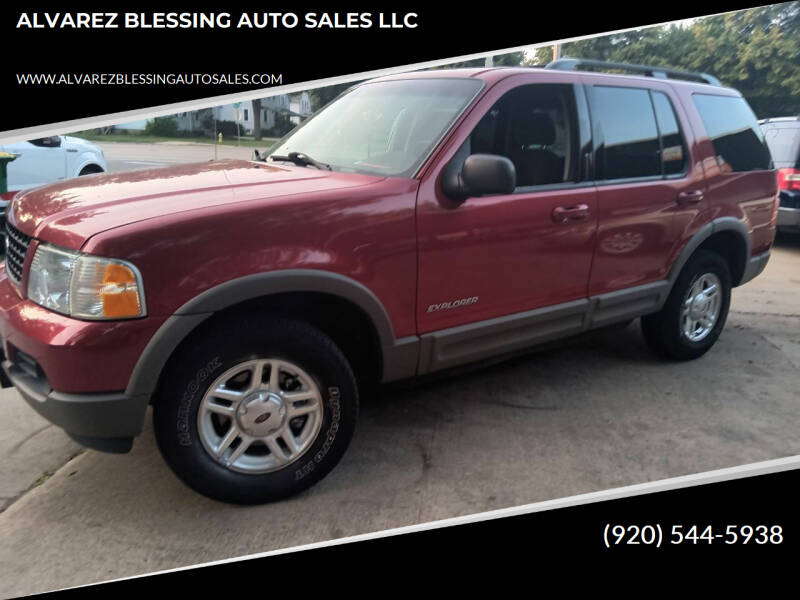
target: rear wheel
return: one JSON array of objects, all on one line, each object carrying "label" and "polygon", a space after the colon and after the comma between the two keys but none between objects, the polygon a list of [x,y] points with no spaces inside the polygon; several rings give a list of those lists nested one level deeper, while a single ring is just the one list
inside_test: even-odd
[{"label": "rear wheel", "polygon": [[701,356],[711,348],[717,340],[724,326],[730,305],[731,283],[730,271],[725,260],[714,252],[698,250],[681,271],[663,308],[660,312],[642,317],[642,328],[644,336],[650,347],[663,356],[680,360],[689,360]]},{"label": "rear wheel", "polygon": [[345,357],[331,339],[306,323],[280,318],[264,318],[214,327],[171,365],[154,404],[154,424],[158,444],[168,464],[179,477],[193,489],[218,500],[244,504],[267,502],[297,493],[311,486],[327,474],[341,458],[353,434],[358,408],[358,396],[354,375]]}]

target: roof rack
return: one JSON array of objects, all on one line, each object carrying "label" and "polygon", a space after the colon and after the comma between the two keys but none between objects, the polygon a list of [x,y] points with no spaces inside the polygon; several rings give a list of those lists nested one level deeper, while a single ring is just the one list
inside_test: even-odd
[{"label": "roof rack", "polygon": [[652,77],[664,79],[670,78],[691,80],[716,86],[722,86],[721,82],[714,76],[703,73],[684,71],[655,66],[624,63],[609,62],[589,59],[567,58],[561,58],[546,65],[546,69],[567,70],[577,70],[583,67],[591,67],[595,68],[625,70]]}]

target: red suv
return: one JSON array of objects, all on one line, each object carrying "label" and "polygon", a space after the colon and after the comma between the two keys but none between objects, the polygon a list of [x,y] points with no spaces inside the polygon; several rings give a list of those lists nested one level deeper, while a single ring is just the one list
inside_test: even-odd
[{"label": "red suv", "polygon": [[[425,374],[638,317],[650,346],[667,357],[691,360],[714,345],[726,321],[731,289],[759,275],[769,258],[777,212],[777,178],[757,120],[741,95],[706,76],[646,67],[561,60],[544,69],[510,68],[434,71],[384,77],[355,86],[277,144],[264,162],[233,160],[83,177],[18,194],[9,209],[6,268],[0,276],[0,319],[6,384],[13,384],[32,407],[88,447],[117,453],[129,450],[151,403],[157,443],[170,466],[185,483],[211,497],[238,503],[263,502],[296,493],[321,479],[341,458],[354,432],[359,399],[379,383]],[[586,65],[646,72],[629,77],[580,70]]]}]

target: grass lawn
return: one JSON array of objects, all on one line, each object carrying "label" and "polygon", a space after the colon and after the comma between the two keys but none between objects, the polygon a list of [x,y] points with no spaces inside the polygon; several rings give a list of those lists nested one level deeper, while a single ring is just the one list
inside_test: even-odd
[{"label": "grass lawn", "polygon": [[[103,142],[142,143],[153,143],[176,142],[191,143],[214,144],[215,140],[209,137],[179,137],[173,138],[141,134],[125,134],[113,133],[104,135],[99,134],[92,130],[76,132],[70,135],[92,141]],[[262,138],[262,140],[256,141],[251,138],[244,138],[237,140],[234,138],[225,138],[221,145],[234,146],[252,147],[266,150],[276,142],[278,138]]]}]

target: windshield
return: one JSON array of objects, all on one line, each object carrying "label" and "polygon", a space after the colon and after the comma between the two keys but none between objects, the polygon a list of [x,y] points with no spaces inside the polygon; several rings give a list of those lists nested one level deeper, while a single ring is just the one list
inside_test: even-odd
[{"label": "windshield", "polygon": [[316,161],[329,164],[334,170],[391,176],[410,176],[422,163],[439,140],[481,88],[480,80],[447,78],[385,81],[365,84],[350,91],[332,103],[280,142],[270,153],[275,158],[297,152],[311,157]]}]

